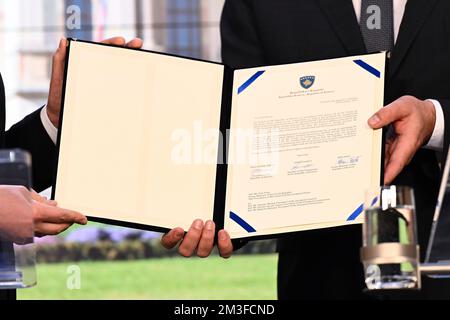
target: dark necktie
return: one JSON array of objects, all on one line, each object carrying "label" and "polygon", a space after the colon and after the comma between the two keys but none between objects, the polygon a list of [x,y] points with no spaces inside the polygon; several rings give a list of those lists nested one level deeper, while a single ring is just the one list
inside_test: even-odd
[{"label": "dark necktie", "polygon": [[394,33],[393,0],[362,0],[360,25],[366,48],[369,53],[381,51],[391,51],[394,46]]}]

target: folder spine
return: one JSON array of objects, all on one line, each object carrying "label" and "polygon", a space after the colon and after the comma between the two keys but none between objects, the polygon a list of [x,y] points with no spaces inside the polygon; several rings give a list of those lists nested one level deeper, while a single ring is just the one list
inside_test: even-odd
[{"label": "folder spine", "polygon": [[213,219],[216,225],[216,232],[224,228],[224,220],[226,201],[227,177],[228,163],[227,165],[228,153],[228,147],[229,143],[228,134],[231,124],[231,120],[233,88],[233,84],[234,70],[228,66],[224,66],[223,88],[222,97],[220,121],[220,133],[217,164],[215,194]]},{"label": "folder spine", "polygon": [[[384,186],[385,184],[384,182],[385,166],[384,166],[386,154],[386,143],[389,138],[390,131],[392,130],[392,126],[389,127],[391,128],[387,127],[382,128],[382,136],[381,155],[381,159],[380,182],[380,186]],[[388,97],[386,93],[386,88],[389,88],[390,76],[390,52],[385,52],[385,60],[384,79],[384,106],[388,105]]]}]

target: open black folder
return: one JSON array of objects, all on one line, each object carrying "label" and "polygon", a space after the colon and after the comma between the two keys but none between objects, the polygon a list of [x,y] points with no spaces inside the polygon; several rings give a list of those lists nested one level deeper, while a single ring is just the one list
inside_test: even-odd
[{"label": "open black folder", "polygon": [[383,105],[385,53],[312,62],[236,70],[221,64],[141,50],[130,49],[70,39],[68,49],[63,92],[62,111],[58,142],[58,162],[53,189],[53,197],[63,207],[79,211],[89,216],[90,220],[163,232],[178,226],[187,230],[196,218],[215,220],[219,228],[226,228],[232,238],[269,237],[304,230],[330,227],[361,222],[365,190],[379,185],[382,167],[382,132],[369,129],[367,119]]}]

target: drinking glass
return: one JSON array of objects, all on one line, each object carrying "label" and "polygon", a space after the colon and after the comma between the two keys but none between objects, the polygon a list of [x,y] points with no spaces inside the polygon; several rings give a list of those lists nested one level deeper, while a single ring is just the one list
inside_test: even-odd
[{"label": "drinking glass", "polygon": [[414,193],[412,188],[403,186],[384,186],[379,188],[370,190],[366,193],[365,210],[365,221],[363,229],[363,247],[361,251],[361,259],[363,263],[365,272],[365,281],[368,289],[420,289],[419,262],[419,248],[417,242],[417,238]]}]

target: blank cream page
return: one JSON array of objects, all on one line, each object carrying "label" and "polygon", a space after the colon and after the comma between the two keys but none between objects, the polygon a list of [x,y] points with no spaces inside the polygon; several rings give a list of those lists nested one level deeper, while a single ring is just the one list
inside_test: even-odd
[{"label": "blank cream page", "polygon": [[178,226],[187,229],[195,218],[212,219],[213,215],[217,151],[224,67],[220,65],[178,58],[159,54],[72,41],[70,45],[70,53],[67,75],[55,197],[60,206],[79,211],[88,216],[170,228]]}]

